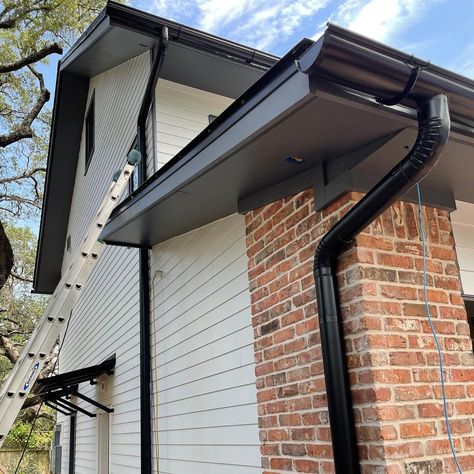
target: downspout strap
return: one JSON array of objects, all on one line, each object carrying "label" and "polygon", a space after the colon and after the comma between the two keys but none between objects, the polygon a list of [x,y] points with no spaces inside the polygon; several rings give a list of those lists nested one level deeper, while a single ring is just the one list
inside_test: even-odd
[{"label": "downspout strap", "polygon": [[409,65],[411,69],[410,76],[404,88],[401,92],[390,98],[377,97],[376,100],[379,104],[388,106],[392,106],[396,105],[405,99],[410,93],[413,89],[417,81],[420,71],[426,68],[430,64],[428,63],[424,66],[417,65],[413,66]]}]

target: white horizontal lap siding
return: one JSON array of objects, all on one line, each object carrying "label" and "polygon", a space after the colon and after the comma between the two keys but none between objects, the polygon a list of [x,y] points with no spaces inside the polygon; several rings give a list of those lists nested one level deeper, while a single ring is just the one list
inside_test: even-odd
[{"label": "white horizontal lap siding", "polygon": [[232,103],[233,99],[161,79],[157,83],[155,104],[156,118],[156,157],[158,169],[171,159],[209,124],[209,115],[218,115]]},{"label": "white horizontal lap siding", "polygon": [[[88,396],[114,408],[111,426],[111,470],[112,474],[140,472],[139,393],[139,280],[138,250],[119,247],[106,247],[75,308],[60,356],[60,373],[96,364],[115,353],[117,360],[114,376],[106,377],[96,385],[81,384],[80,391]],[[115,171],[124,165],[126,155],[135,138],[137,117],[149,71],[149,57],[147,53],[95,77],[90,80],[89,98],[95,89],[95,149],[85,177],[84,136],[82,140],[67,234],[71,236],[71,252],[65,252],[63,269],[67,268],[84,237],[85,230],[94,216]],[[96,435],[97,420],[78,412],[76,447],[76,474],[97,473]],[[68,472],[68,446],[63,444],[63,472]],[[76,400],[79,406],[96,413],[97,409],[80,400]],[[69,427],[67,420],[61,424],[68,434]],[[64,433],[63,440],[67,443],[69,436]]]},{"label": "white horizontal lap siding", "polygon": [[[252,326],[248,285],[244,219],[241,215],[234,215],[153,247],[151,269],[153,336],[154,343],[152,365],[154,369],[153,408],[155,429],[153,438],[159,440],[159,474],[181,474],[188,471],[197,474],[255,474],[261,472],[258,431]],[[153,450],[153,468],[156,473],[156,441]]]},{"label": "white horizontal lap siding", "polygon": [[462,285],[464,294],[474,296],[474,204],[458,201],[456,201],[457,210],[452,213],[451,217],[458,261],[460,269]]},{"label": "white horizontal lap siding", "polygon": [[155,165],[155,151],[154,128],[154,119],[155,121],[154,113],[155,115],[154,104],[151,109],[147,118],[146,125],[146,157],[147,161],[146,170],[146,177],[148,178],[154,174],[156,166]]}]

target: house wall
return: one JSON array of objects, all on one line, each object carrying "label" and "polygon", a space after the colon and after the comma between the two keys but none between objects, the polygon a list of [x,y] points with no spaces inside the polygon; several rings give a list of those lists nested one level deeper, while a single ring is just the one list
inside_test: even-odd
[{"label": "house wall", "polygon": [[[422,286],[422,251],[416,206],[405,203],[396,203],[362,233],[340,258],[338,277],[359,451],[363,473],[387,473],[392,474],[457,472],[450,451],[443,417],[438,357],[427,319]],[[334,470],[312,266],[317,242],[362,196],[355,193],[345,195],[322,212],[314,212],[313,191],[305,191],[246,214],[246,237],[254,332],[259,420],[262,460],[265,474],[289,472],[330,473]],[[447,211],[426,207],[423,211],[428,247],[428,300],[442,349],[451,428],[460,463],[464,473],[474,470],[474,436],[472,419],[474,412],[474,359],[463,300],[450,219]]]},{"label": "house wall", "polygon": [[156,169],[160,168],[172,158],[207,126],[209,125],[209,115],[218,115],[233,102],[233,99],[172,82],[160,78],[157,84],[155,101],[156,121]]},{"label": "house wall", "polygon": [[463,289],[464,295],[474,296],[474,204],[456,201],[457,210],[452,213],[451,217],[455,242]]},{"label": "house wall", "polygon": [[197,474],[240,474],[261,473],[257,419],[257,403],[253,349],[253,340],[247,272],[244,220],[242,216],[234,215],[165,242],[153,248],[151,262],[153,338],[153,403],[154,423],[153,470],[157,472],[155,457],[159,456],[159,473],[179,474],[190,472]]},{"label": "house wall", "polygon": [[[97,385],[82,384],[80,388],[85,395],[113,406],[114,410],[111,422],[111,472],[118,473],[140,472],[139,398],[139,303],[138,250],[119,247],[106,247],[74,310],[61,354],[59,366],[61,373],[99,363],[116,352],[117,364],[115,374]],[[71,250],[65,252],[63,271],[67,268],[84,237],[87,226],[93,217],[115,171],[123,166],[126,154],[135,137],[137,116],[149,71],[149,57],[147,53],[91,79],[89,95],[95,90],[96,135],[95,150],[88,170],[85,176],[84,136],[81,145],[67,234],[71,236]],[[77,417],[76,473],[96,473],[97,420],[79,413]],[[69,420],[60,415],[58,422],[62,424],[63,472],[67,472],[68,456]],[[79,401],[80,406],[87,405]]]},{"label": "house wall", "polygon": [[[86,395],[113,406],[115,412],[111,416],[111,472],[138,472],[140,468],[139,353],[139,280],[138,250],[119,247],[106,247],[74,311],[60,358],[60,371],[64,372],[98,363],[115,352],[118,366],[113,377],[106,377],[97,385],[82,384],[81,391]],[[124,164],[125,156],[135,140],[137,116],[149,72],[149,54],[145,54],[91,79],[89,90],[89,100],[95,90],[95,148],[89,168],[85,176],[85,138],[83,133],[68,227],[71,245],[64,255],[63,272],[67,270],[84,238],[87,226],[93,217],[114,172]],[[218,115],[233,100],[164,80],[158,80],[155,103],[147,121],[147,177],[151,175],[209,124],[209,114]],[[224,394],[234,396],[243,404],[234,411],[227,409],[234,417],[243,416],[247,423],[238,428],[241,443],[244,437],[248,439],[239,452],[245,455],[246,472],[255,472],[251,466],[258,462],[258,434],[256,428],[256,395],[252,376],[251,380],[234,389],[227,385],[222,393],[199,397],[221,416],[226,415],[226,409],[218,409],[227,399]],[[76,472],[97,472],[97,420],[79,414],[77,420],[76,457]],[[241,335],[249,332],[249,321],[241,325],[238,335],[225,332],[237,329],[235,316],[225,313],[229,320],[229,325],[218,320],[224,313],[217,316],[210,307],[217,330],[225,331],[219,336],[235,344]],[[63,469],[67,473],[68,462],[69,420],[60,414],[59,421],[62,425]],[[228,224],[241,238],[239,251],[237,242],[231,251],[241,252],[240,263],[244,262],[243,222],[241,217],[238,224]],[[248,301],[244,304],[245,295],[240,295],[235,301],[241,317],[249,306]],[[240,356],[245,357],[245,348],[235,348],[235,353],[227,355],[228,360],[233,358],[240,364]],[[204,340],[214,329],[208,329],[199,340],[213,348],[213,340]],[[253,369],[247,365],[235,370],[239,374],[253,374]],[[197,415],[203,423],[203,413],[193,416],[189,415],[190,422],[195,423]],[[229,438],[229,442],[239,451],[237,440]],[[245,278],[244,265],[240,275],[240,286]],[[209,436],[214,436],[213,428],[208,426]],[[206,465],[195,461],[198,470]],[[212,370],[210,361],[203,370]],[[206,349],[195,349],[202,356]],[[231,272],[237,267],[229,262]],[[78,400],[79,406],[88,406]],[[164,431],[163,438],[171,436]],[[212,460],[213,453],[206,453]],[[224,229],[227,224],[222,224],[219,228]]]}]

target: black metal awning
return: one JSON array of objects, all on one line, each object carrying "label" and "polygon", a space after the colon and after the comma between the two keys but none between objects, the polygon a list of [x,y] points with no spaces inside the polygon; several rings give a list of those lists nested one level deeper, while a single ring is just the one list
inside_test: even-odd
[{"label": "black metal awning", "polygon": [[79,392],[79,383],[89,382],[92,385],[97,384],[96,379],[105,374],[112,375],[116,364],[116,359],[115,354],[101,363],[96,365],[38,380],[35,387],[35,395],[39,396],[46,405],[65,415],[71,415],[77,412],[80,412],[90,417],[95,417],[96,415],[72,402],[71,398],[76,397],[108,413],[113,412],[113,409],[102,404]]}]

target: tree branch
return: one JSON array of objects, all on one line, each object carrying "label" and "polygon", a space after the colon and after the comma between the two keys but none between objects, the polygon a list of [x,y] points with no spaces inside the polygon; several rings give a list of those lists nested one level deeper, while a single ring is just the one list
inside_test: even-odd
[{"label": "tree branch", "polygon": [[54,421],[54,417],[47,413],[42,412],[38,412],[40,408],[41,398],[36,395],[26,398],[19,416],[22,421],[27,423],[31,423],[36,418],[42,418],[50,421]]},{"label": "tree branch", "polygon": [[[20,323],[8,317],[2,316],[0,317],[0,321],[4,321],[8,322],[17,326],[17,327],[20,326]],[[2,308],[2,311],[7,311],[7,310]]]},{"label": "tree branch", "polygon": [[41,207],[40,203],[36,202],[35,200],[12,194],[0,194],[0,202],[14,202],[18,204],[18,205],[25,204],[41,209]]},{"label": "tree branch", "polygon": [[43,75],[37,71],[32,65],[26,65],[38,80],[40,88],[40,92],[36,102],[21,123],[9,133],[0,136],[0,147],[6,148],[5,147],[22,139],[26,138],[30,138],[33,136],[32,123],[38,115],[47,101],[50,99],[50,93],[46,87],[45,87]]},{"label": "tree branch", "polygon": [[38,167],[34,168],[30,169],[32,170],[24,171],[22,174],[5,178],[1,179],[0,180],[0,184],[6,184],[24,179],[28,179],[33,177],[36,173],[41,172],[46,172],[46,168],[42,167]]},{"label": "tree branch", "polygon": [[22,410],[25,410],[29,408],[37,406],[40,402],[41,404],[41,397],[38,395],[35,395],[28,397],[25,401],[22,407]]},{"label": "tree branch", "polygon": [[33,283],[33,280],[23,276],[13,271],[11,271],[11,276],[16,279],[27,283]]},{"label": "tree branch", "polygon": [[25,20],[27,16],[31,13],[42,11],[49,11],[55,7],[47,5],[40,6],[36,6],[28,8],[19,8],[16,10],[12,8],[5,9],[2,13],[3,18],[8,12],[13,10],[13,13],[8,17],[0,21],[0,29],[10,29],[16,26],[21,20]]},{"label": "tree branch", "polygon": [[30,55],[10,64],[4,65],[0,65],[0,73],[7,73],[18,70],[24,67],[28,66],[41,60],[54,53],[59,54],[63,53],[61,46],[57,43],[53,43],[41,49],[30,54]]},{"label": "tree branch", "polygon": [[6,337],[2,335],[0,335],[0,347],[4,350],[4,354],[7,359],[13,364],[15,364],[18,359],[20,354],[18,348]]}]

